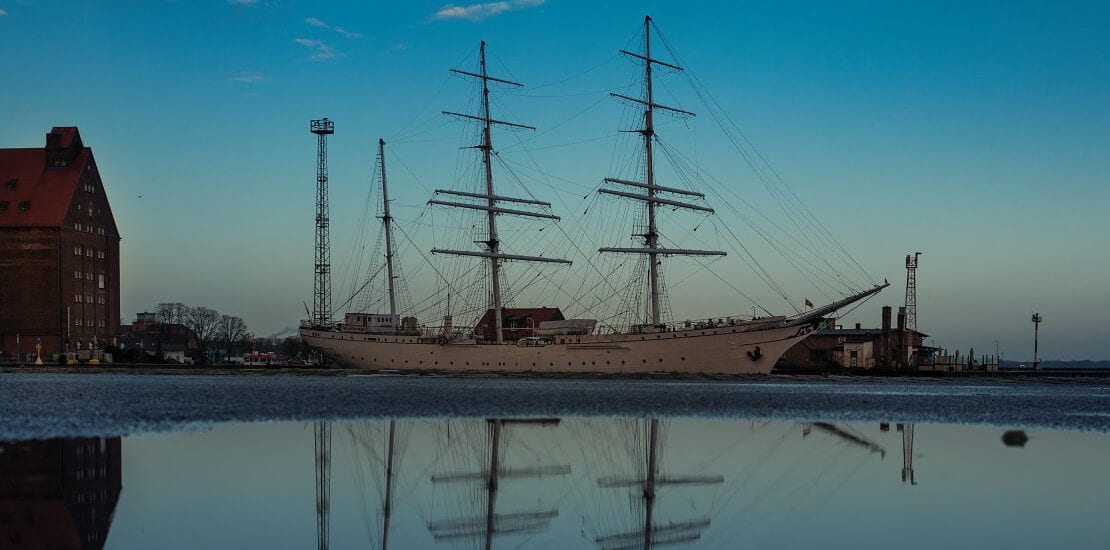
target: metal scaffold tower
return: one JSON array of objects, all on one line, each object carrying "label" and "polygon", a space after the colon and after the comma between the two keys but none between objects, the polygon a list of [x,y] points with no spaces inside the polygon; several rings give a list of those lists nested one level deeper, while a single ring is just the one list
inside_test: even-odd
[{"label": "metal scaffold tower", "polygon": [[907,331],[917,331],[916,286],[916,270],[921,252],[916,252],[912,255],[906,255],[906,262],[907,278],[906,283],[905,306],[906,315],[905,318],[905,327]]},{"label": "metal scaffold tower", "polygon": [[317,184],[315,254],[314,298],[311,321],[316,325],[326,325],[331,323],[331,295],[330,260],[328,185],[327,152],[327,136],[334,133],[334,123],[325,117],[319,120],[311,120],[310,131],[318,136],[317,173]]},{"label": "metal scaffold tower", "polygon": [[1038,348],[1039,340],[1039,325],[1043,320],[1042,315],[1036,312],[1033,312],[1031,321],[1033,322],[1035,329],[1034,349],[1033,368],[1035,370],[1039,370],[1039,352]]}]

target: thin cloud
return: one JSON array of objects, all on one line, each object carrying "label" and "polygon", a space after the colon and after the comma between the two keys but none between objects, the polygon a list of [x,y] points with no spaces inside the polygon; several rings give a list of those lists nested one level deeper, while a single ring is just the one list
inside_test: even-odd
[{"label": "thin cloud", "polygon": [[347,38],[359,38],[363,37],[360,33],[349,31],[341,27],[330,25],[319,19],[314,17],[304,18],[304,22],[314,27],[331,30]]},{"label": "thin cloud", "polygon": [[308,48],[314,52],[310,59],[315,60],[326,60],[336,58],[336,51],[331,46],[320,40],[303,38],[297,38],[293,41]]},{"label": "thin cloud", "polygon": [[0,9],[0,16],[7,16],[8,14],[4,9]]},{"label": "thin cloud", "polygon": [[260,72],[254,71],[242,71],[230,77],[229,80],[236,83],[255,83],[264,80],[264,76]]},{"label": "thin cloud", "polygon": [[478,21],[510,11],[534,8],[544,4],[546,0],[505,0],[501,1],[473,4],[465,6],[450,4],[443,6],[433,14],[433,19],[440,20],[450,20],[463,19],[473,21]]}]

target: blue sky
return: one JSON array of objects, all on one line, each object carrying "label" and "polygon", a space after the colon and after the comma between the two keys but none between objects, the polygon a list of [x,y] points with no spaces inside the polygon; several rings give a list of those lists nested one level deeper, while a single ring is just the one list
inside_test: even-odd
[{"label": "blue sky", "polygon": [[[567,227],[578,227],[581,198],[611,172],[624,108],[604,95],[633,81],[638,67],[615,53],[621,47],[635,48],[642,17],[649,12],[683,61],[806,204],[876,280],[889,278],[893,286],[844,320],[877,325],[880,305],[902,303],[905,252],[924,251],[919,272],[919,326],[941,346],[993,353],[995,339],[1009,359],[1032,357],[1030,308],[1043,312],[1042,349],[1048,358],[1110,358],[1106,249],[1110,128],[1110,8],[1103,3],[719,2],[586,2],[522,0],[481,4],[256,1],[94,2],[0,0],[0,100],[6,107],[0,137],[2,146],[38,146],[51,125],[77,125],[95,153],[123,236],[123,310],[128,317],[161,301],[181,301],[243,316],[259,335],[294,327],[311,295],[314,146],[307,121],[327,115],[337,122],[330,148],[334,270],[341,279],[367,194],[378,136],[390,141],[392,192],[400,221],[420,222],[430,188],[449,187],[469,173],[460,169],[464,127],[438,115],[441,110],[466,110],[474,90],[446,69],[474,69],[479,40],[489,41],[491,72],[526,83],[525,90],[498,95],[498,115],[539,127],[534,134],[504,132],[494,136],[508,161],[539,167],[533,191],[552,201]],[[678,75],[663,75],[659,99],[700,113],[694,120],[667,119],[660,133],[714,175],[760,206],[764,192]],[[719,284],[676,286],[670,290],[675,318],[749,312],[750,304]],[[749,272],[721,267],[721,273],[774,311],[787,311]],[[795,302],[824,299],[788,269],[780,277]],[[409,284],[414,298],[434,291],[426,270]],[[408,254],[406,270],[420,272],[420,255]],[[685,277],[680,260],[670,282]],[[336,304],[346,298],[337,279]]]}]

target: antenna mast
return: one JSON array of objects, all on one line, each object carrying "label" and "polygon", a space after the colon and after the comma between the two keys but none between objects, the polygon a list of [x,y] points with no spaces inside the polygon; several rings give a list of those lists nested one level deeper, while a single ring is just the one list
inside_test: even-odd
[{"label": "antenna mast", "polygon": [[1036,312],[1033,312],[1031,320],[1035,327],[1034,355],[1033,364],[1033,370],[1039,370],[1038,343],[1039,345],[1039,325],[1043,320],[1042,315]]},{"label": "antenna mast", "polygon": [[379,155],[383,197],[383,212],[382,219],[384,227],[386,250],[385,256],[387,269],[389,302],[390,306],[391,323],[396,329],[397,313],[395,293],[395,279],[393,263],[392,230],[391,225],[392,219],[390,212],[387,184],[384,150],[385,141],[379,138]]},{"label": "antenna mast", "polygon": [[310,131],[318,136],[317,175],[317,197],[315,251],[314,301],[312,315],[312,323],[318,326],[329,325],[331,321],[330,243],[329,238],[328,174],[327,163],[327,136],[334,133],[334,123],[325,117],[319,120],[311,120]]},{"label": "antenna mast", "polygon": [[912,255],[906,255],[906,261],[907,279],[906,283],[905,306],[906,313],[905,324],[907,331],[917,331],[916,286],[916,270],[921,252],[916,252]]},{"label": "antenna mast", "polygon": [[490,112],[489,97],[489,82],[495,82],[512,86],[523,87],[520,83],[488,76],[485,49],[486,44],[483,40],[480,45],[480,73],[473,73],[451,68],[453,73],[482,80],[482,116],[444,111],[444,114],[483,122],[482,144],[470,147],[481,150],[485,176],[485,194],[438,189],[435,194],[445,194],[485,200],[485,204],[434,200],[427,201],[431,204],[485,211],[487,215],[488,240],[481,243],[487,246],[487,252],[435,249],[431,252],[485,258],[489,260],[492,292],[491,299],[495,328],[495,340],[497,344],[503,343],[502,299],[500,285],[500,265],[502,260],[512,260],[563,263],[570,264],[569,260],[507,254],[502,253],[496,227],[496,214],[503,214],[559,220],[559,216],[522,210],[502,208],[498,206],[498,202],[508,202],[538,205],[550,207],[550,203],[495,195],[492,168],[492,147],[491,130],[494,124],[533,130],[534,127],[493,119]]},{"label": "antenna mast", "polygon": [[644,239],[644,246],[640,248],[600,248],[599,252],[610,252],[648,254],[651,320],[652,327],[658,328],[662,325],[661,314],[661,293],[659,277],[659,257],[669,255],[725,255],[725,252],[692,250],[664,249],[659,246],[659,236],[656,220],[656,204],[664,204],[669,206],[713,213],[713,209],[697,205],[667,199],[656,196],[660,191],[704,198],[704,194],[655,185],[653,149],[654,132],[654,110],[657,108],[693,117],[694,113],[654,103],[652,65],[656,64],[680,71],[681,67],[652,58],[650,36],[651,16],[644,16],[644,55],[623,50],[619,53],[643,60],[646,98],[640,99],[610,92],[610,96],[644,105],[644,128],[635,131],[644,137],[646,183],[610,178],[605,178],[604,182],[621,184],[646,190],[646,194],[631,193],[603,188],[598,192],[642,201],[646,204],[648,223],[647,232],[641,235]]}]

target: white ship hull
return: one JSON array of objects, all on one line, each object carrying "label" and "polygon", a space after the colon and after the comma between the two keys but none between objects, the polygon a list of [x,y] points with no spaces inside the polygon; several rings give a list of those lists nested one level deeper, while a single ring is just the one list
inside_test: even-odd
[{"label": "white ship hull", "polygon": [[370,334],[308,328],[302,328],[300,334],[306,343],[342,367],[374,370],[428,371],[549,372],[578,372],[618,374],[665,372],[672,373],[729,374],[765,374],[770,372],[782,354],[814,331],[814,322],[786,323],[779,321],[770,323],[750,322],[712,327],[641,334],[558,336],[546,345],[538,346],[482,344],[471,341],[445,343],[429,337],[385,334]]}]

